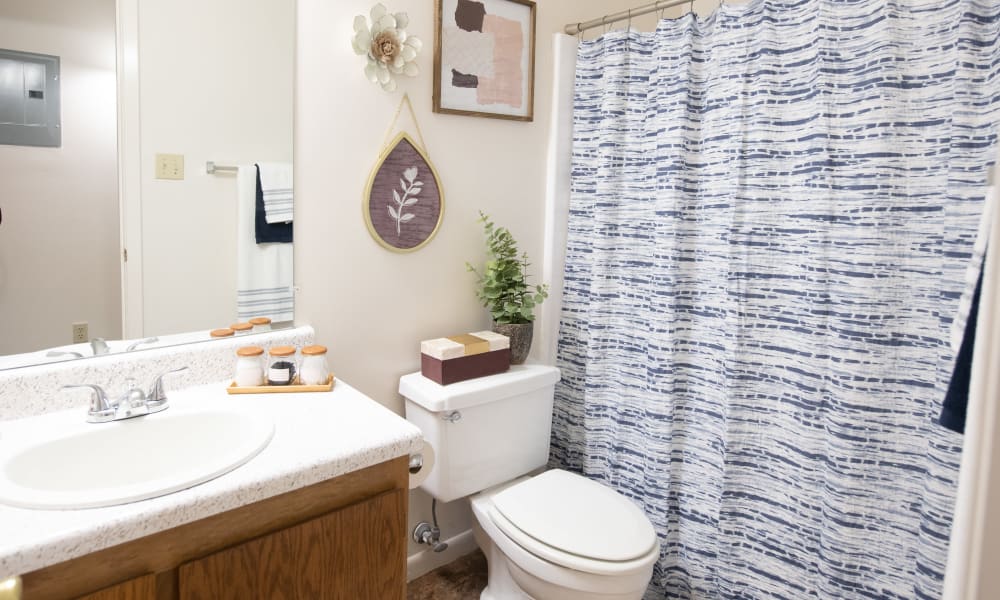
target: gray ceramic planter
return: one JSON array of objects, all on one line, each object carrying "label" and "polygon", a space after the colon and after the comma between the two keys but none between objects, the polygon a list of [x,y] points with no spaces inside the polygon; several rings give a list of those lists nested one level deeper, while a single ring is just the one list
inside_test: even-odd
[{"label": "gray ceramic planter", "polygon": [[511,364],[523,364],[528,356],[532,342],[533,334],[533,323],[515,324],[493,324],[493,331],[500,334],[510,337],[511,359]]}]

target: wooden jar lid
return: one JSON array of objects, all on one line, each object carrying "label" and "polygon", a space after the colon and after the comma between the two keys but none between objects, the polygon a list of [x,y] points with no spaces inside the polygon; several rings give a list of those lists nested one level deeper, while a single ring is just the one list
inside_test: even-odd
[{"label": "wooden jar lid", "polygon": [[315,355],[321,355],[326,354],[328,350],[325,346],[319,345],[310,345],[302,348],[301,353],[308,356]]},{"label": "wooden jar lid", "polygon": [[237,351],[237,355],[243,357],[248,357],[259,356],[263,354],[263,348],[256,346],[246,346],[238,349]]},{"label": "wooden jar lid", "polygon": [[272,347],[269,351],[270,355],[275,356],[282,357],[289,356],[294,354],[296,350],[294,346],[278,346]]},{"label": "wooden jar lid", "polygon": [[266,317],[256,317],[250,319],[249,322],[252,325],[264,325],[271,324],[272,320]]},{"label": "wooden jar lid", "polygon": [[210,336],[214,338],[228,337],[234,335],[234,331],[229,328],[222,328],[210,331]]},{"label": "wooden jar lid", "polygon": [[243,322],[239,323],[231,324],[230,329],[236,331],[246,331],[252,329],[253,325],[248,322]]}]

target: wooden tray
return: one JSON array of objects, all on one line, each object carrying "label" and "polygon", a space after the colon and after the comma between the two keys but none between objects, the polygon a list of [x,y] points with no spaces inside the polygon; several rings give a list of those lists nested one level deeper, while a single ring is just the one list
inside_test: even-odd
[{"label": "wooden tray", "polygon": [[[297,384],[274,386],[265,385],[263,386],[247,386],[243,387],[237,386],[234,381],[226,389],[227,393],[234,394],[286,393],[319,392],[328,392],[332,390],[335,384],[335,378],[331,372],[325,384],[315,385],[307,385]],[[297,377],[295,381],[299,381]]]}]

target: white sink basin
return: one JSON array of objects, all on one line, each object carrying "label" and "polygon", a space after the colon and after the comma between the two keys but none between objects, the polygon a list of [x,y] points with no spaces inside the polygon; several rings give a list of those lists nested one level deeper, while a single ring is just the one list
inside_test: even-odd
[{"label": "white sink basin", "polygon": [[109,506],[161,496],[200,484],[230,471],[247,462],[267,446],[274,433],[273,423],[255,416],[235,411],[213,410],[172,413],[168,410],[153,415],[105,424],[89,424],[81,431],[40,442],[5,448],[0,442],[0,503],[32,509],[73,509]]}]

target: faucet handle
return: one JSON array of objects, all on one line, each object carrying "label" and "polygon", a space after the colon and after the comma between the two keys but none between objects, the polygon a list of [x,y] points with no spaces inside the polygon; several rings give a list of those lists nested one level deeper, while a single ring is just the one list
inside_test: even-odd
[{"label": "faucet handle", "polygon": [[88,422],[101,422],[111,420],[115,417],[115,409],[109,402],[105,391],[101,386],[93,384],[74,384],[72,385],[64,385],[61,389],[87,388],[93,392],[87,418]]},{"label": "faucet handle", "polygon": [[162,380],[167,375],[188,370],[187,366],[169,370],[154,378],[147,396],[147,403],[155,405],[160,405],[165,403],[167,399]]},{"label": "faucet handle", "polygon": [[140,345],[147,344],[155,343],[159,341],[159,339],[157,336],[153,336],[140,340],[136,341],[132,343],[126,348],[126,352],[131,352],[136,350]]},{"label": "faucet handle", "polygon": [[104,355],[109,353],[110,349],[105,339],[100,337],[97,337],[90,340],[90,343],[92,350],[94,356]]}]

